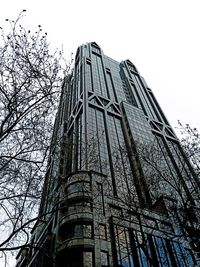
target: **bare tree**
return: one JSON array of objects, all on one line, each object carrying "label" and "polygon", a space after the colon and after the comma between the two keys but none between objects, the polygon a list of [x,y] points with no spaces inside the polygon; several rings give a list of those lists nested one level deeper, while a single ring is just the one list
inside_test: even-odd
[{"label": "bare tree", "polygon": [[183,147],[187,156],[192,164],[193,167],[196,172],[196,173],[199,177],[200,171],[200,135],[197,128],[192,128],[189,124],[183,125],[179,120],[179,127],[177,127],[180,132],[181,136],[180,140]]},{"label": "bare tree", "polygon": [[[182,242],[186,239],[195,253],[200,251],[199,236],[200,231],[199,227],[200,215],[200,211],[198,207],[199,199],[199,190],[197,180],[189,161],[185,155],[177,141],[173,144],[169,142],[169,152],[159,138],[155,138],[153,142],[149,142],[145,143],[135,142],[134,153],[129,152],[125,144],[113,151],[112,158],[116,185],[118,193],[114,200],[112,190],[112,181],[109,176],[102,178],[103,193],[94,189],[93,194],[95,195],[94,200],[95,208],[99,210],[99,217],[103,206],[100,196],[102,193],[108,204],[114,204],[110,211],[113,227],[113,232],[116,239],[120,238],[122,242],[121,249],[124,253],[124,261],[128,261],[127,240],[126,228],[132,229],[128,222],[132,225],[136,222],[137,226],[136,231],[132,230],[137,240],[137,249],[143,252],[148,263],[153,266],[156,264],[156,259],[151,257],[149,253],[149,242],[153,239],[161,237],[164,241],[155,241],[160,243],[160,251],[164,250],[163,242],[168,246],[170,242]],[[146,207],[141,207],[136,182],[139,181],[138,186],[147,186],[151,201]],[[189,257],[186,250],[183,250],[183,261]],[[135,163],[131,172],[130,160],[130,156]],[[177,154],[172,155],[169,153],[175,153],[174,146],[176,149]],[[163,261],[166,260],[163,252]],[[124,220],[128,221],[124,226]],[[133,172],[137,179],[133,177]],[[159,212],[160,217],[156,216]],[[175,159],[175,164],[172,159]],[[122,209],[115,209],[117,207]]]},{"label": "bare tree", "polygon": [[[192,248],[197,251],[198,247],[195,238],[193,237],[194,231],[191,234],[191,226],[195,226],[192,217],[193,201],[187,196],[192,195],[195,201],[198,201],[197,194],[190,185],[190,177],[186,176],[187,165],[179,165],[180,174],[175,170],[167,152],[162,150],[157,141],[144,144],[139,143],[135,144],[134,153],[130,154],[125,144],[120,146],[113,146],[112,155],[115,182],[117,189],[117,195],[113,195],[113,181],[110,174],[110,163],[106,158],[100,161],[98,152],[103,144],[104,132],[99,132],[98,136],[94,131],[93,134],[81,148],[81,155],[84,155],[84,160],[80,161],[79,169],[75,166],[60,180],[60,199],[58,215],[60,219],[75,213],[78,217],[82,213],[89,213],[95,209],[94,215],[99,223],[106,221],[102,218],[105,214],[110,223],[109,228],[112,233],[112,237],[119,241],[120,257],[121,264],[125,265],[129,262],[131,265],[131,247],[129,239],[131,235],[136,245],[135,248],[141,255],[143,261],[150,266],[159,266],[160,259],[164,265],[169,265],[168,258],[170,253],[166,251],[171,248],[172,243],[179,247],[178,241],[182,241],[186,236],[196,247]],[[92,225],[88,224],[71,225],[67,232],[65,226],[59,230],[58,237],[58,242],[62,246],[64,242],[72,237],[74,232],[71,228],[78,227],[80,236],[91,237]],[[152,201],[148,206],[141,206],[135,181],[139,181],[139,178],[145,180],[151,197]],[[36,238],[34,243],[27,244],[27,247],[35,247],[52,262],[56,265],[56,256],[53,250],[47,249],[48,245],[48,238],[43,244],[38,246],[38,241]],[[180,264],[186,262],[190,267],[191,255],[187,250],[180,248],[182,254],[178,256]],[[106,229],[102,223],[100,231],[99,225],[95,223],[95,232],[99,234],[99,238],[106,239]],[[157,243],[156,249],[162,259],[157,258],[151,250],[153,242]],[[170,220],[173,220],[174,224],[177,229],[171,231],[170,225]],[[134,161],[134,166],[130,165],[130,157],[135,157]],[[183,184],[182,180],[183,178],[189,191],[189,195]],[[134,173],[137,179],[133,177],[132,167],[135,167]],[[72,141],[71,146],[78,147]],[[186,213],[190,211],[189,220]],[[73,158],[69,152],[69,159]],[[75,143],[78,138],[74,137]],[[76,158],[78,153],[74,153]],[[142,186],[140,182],[137,186]]]},{"label": "bare tree", "polygon": [[[137,144],[137,152],[139,156],[145,178],[147,182],[150,193],[153,200],[152,208],[161,211],[166,212],[177,227],[175,236],[180,238],[185,237],[189,242],[194,251],[199,252],[200,248],[199,234],[200,232],[199,226],[200,218],[200,211],[198,207],[200,199],[199,198],[199,189],[198,178],[190,163],[190,157],[186,157],[184,151],[176,149],[177,154],[173,154],[175,161],[174,165],[169,153],[173,153],[173,148],[169,146],[171,151],[167,151],[164,146],[155,139],[155,142],[150,144]],[[180,145],[176,143],[177,147],[181,149]]]},{"label": "bare tree", "polygon": [[38,201],[40,198],[48,152],[54,119],[57,108],[60,91],[61,83],[63,76],[69,69],[66,65],[63,68],[63,51],[58,51],[52,52],[47,39],[47,33],[43,32],[42,28],[39,24],[36,32],[32,32],[23,27],[20,22],[25,13],[24,9],[14,21],[6,19],[9,28],[6,32],[1,27],[0,52],[0,189],[1,193],[0,200],[0,228],[1,234],[0,251],[12,250],[16,248],[29,240],[28,233],[36,211],[38,207]]}]

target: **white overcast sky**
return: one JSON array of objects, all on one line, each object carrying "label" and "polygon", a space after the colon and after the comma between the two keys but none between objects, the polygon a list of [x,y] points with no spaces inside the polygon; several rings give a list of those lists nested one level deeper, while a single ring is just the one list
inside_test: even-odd
[{"label": "white overcast sky", "polygon": [[95,41],[100,45],[105,54],[119,61],[126,59],[130,59],[137,67],[149,86],[153,91],[166,115],[173,127],[177,125],[177,120],[181,120],[184,123],[188,123],[192,126],[200,129],[199,112],[199,87],[200,39],[200,0],[194,0],[98,0],[60,0],[54,1],[48,0],[17,0],[6,0],[1,6],[0,15],[0,19],[3,24],[4,18],[15,18],[19,12],[23,9],[27,10],[24,24],[32,29],[37,28],[37,24],[41,24],[43,28],[48,34],[49,40],[55,47],[59,47],[63,44],[68,58],[71,52],[75,53],[77,47],[86,42]]},{"label": "white overcast sky", "polygon": [[63,44],[67,56],[70,57],[71,52],[75,53],[77,47],[86,42],[95,41],[100,45],[105,54],[119,61],[126,59],[130,59],[137,67],[149,86],[153,91],[166,115],[173,127],[177,126],[178,119],[185,123],[189,123],[194,127],[200,128],[199,113],[199,102],[200,90],[199,77],[200,49],[200,0],[105,0],[38,0],[6,0],[1,2],[0,13],[0,26],[3,26],[6,18],[15,19],[22,8],[27,10],[26,17],[23,24],[31,29],[36,28],[38,24],[41,24],[44,30],[48,32],[49,41],[58,48]]}]

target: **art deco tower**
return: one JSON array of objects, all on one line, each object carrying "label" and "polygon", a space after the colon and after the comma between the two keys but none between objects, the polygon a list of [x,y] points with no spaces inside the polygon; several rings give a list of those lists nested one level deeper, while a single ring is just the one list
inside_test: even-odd
[{"label": "art deco tower", "polygon": [[53,266],[64,267],[112,267],[144,267],[148,266],[163,267],[189,267],[197,265],[199,247],[198,234],[198,201],[199,183],[172,129],[152,92],[132,62],[127,60],[120,63],[104,55],[100,47],[95,43],[89,43],[79,47],[76,54],[74,71],[63,82],[61,99],[56,119],[52,141],[47,174],[45,180],[43,194],[39,213],[40,217],[32,231],[32,248],[18,255],[18,266],[41,267]]}]

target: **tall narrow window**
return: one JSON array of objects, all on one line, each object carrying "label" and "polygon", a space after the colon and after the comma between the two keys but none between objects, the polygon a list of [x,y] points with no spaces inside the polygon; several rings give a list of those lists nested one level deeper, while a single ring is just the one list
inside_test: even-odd
[{"label": "tall narrow window", "polygon": [[85,72],[85,80],[86,90],[89,91],[93,91],[92,81],[92,77],[91,64],[89,61],[86,61]]},{"label": "tall narrow window", "polygon": [[101,251],[101,267],[104,267],[109,266],[108,259],[108,253],[105,251]]},{"label": "tall narrow window", "polygon": [[112,79],[111,73],[108,71],[106,71],[106,74],[108,86],[109,93],[111,100],[116,101],[116,97],[114,85]]},{"label": "tall narrow window", "polygon": [[106,240],[107,238],[106,227],[107,226],[103,224],[99,224],[99,235],[100,239],[102,239]]},{"label": "tall narrow window", "polygon": [[93,253],[90,251],[84,251],[83,254],[83,264],[84,262],[83,266],[86,267],[93,267],[94,266],[93,263]]}]

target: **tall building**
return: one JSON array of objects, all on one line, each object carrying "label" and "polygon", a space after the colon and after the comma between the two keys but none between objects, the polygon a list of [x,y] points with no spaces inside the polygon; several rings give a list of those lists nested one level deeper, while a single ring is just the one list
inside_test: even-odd
[{"label": "tall building", "polygon": [[135,66],[129,59],[120,63],[104,55],[99,45],[93,42],[80,46],[77,51],[75,59],[75,66],[73,72],[64,79],[61,98],[54,129],[52,140],[47,173],[45,179],[38,220],[32,231],[32,239],[29,248],[25,249],[19,253],[17,266],[42,267],[53,266],[64,267],[144,267],[148,266],[163,267],[185,267],[198,266],[199,248],[199,214],[198,210],[199,200],[199,183],[188,160],[185,155],[174,132],[162,111],[153,93]]}]

